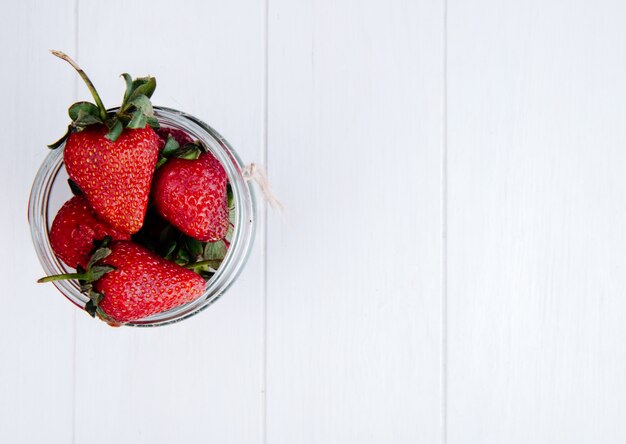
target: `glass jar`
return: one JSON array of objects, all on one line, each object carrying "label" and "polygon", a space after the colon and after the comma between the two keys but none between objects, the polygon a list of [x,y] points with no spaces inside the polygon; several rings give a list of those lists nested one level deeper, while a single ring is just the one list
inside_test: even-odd
[{"label": "glass jar", "polygon": [[[223,261],[215,273],[207,283],[205,291],[202,296],[193,301],[165,312],[160,313],[123,325],[134,326],[159,326],[180,321],[196,314],[218,299],[235,281],[245,265],[253,243],[256,223],[254,193],[242,174],[243,165],[237,154],[227,141],[212,128],[195,117],[176,110],[162,107],[154,107],[155,114],[161,126],[181,130],[188,134],[192,139],[202,141],[223,166],[226,172],[232,189],[235,208],[235,219],[231,244]],[[34,246],[45,275],[68,273],[73,271],[59,260],[52,250],[49,238],[50,226],[58,210],[72,195],[67,182],[67,175],[63,161],[63,146],[48,153],[35,178],[29,200],[28,217]],[[78,282],[74,280],[52,282],[57,289],[74,304],[83,310],[88,300],[87,296],[80,292]]]}]

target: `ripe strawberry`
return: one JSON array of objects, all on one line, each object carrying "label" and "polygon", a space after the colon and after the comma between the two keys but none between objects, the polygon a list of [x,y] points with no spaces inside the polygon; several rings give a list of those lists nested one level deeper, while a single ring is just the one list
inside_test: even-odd
[{"label": "ripe strawberry", "polygon": [[113,227],[127,233],[135,233],[141,228],[147,208],[150,187],[154,170],[158,156],[158,138],[152,128],[148,127],[132,130],[124,130],[115,143],[105,137],[108,131],[106,125],[93,125],[81,131],[70,135],[66,141],[64,159],[68,174],[82,190],[96,213]]},{"label": "ripe strawberry", "polygon": [[75,268],[79,265],[86,268],[90,258],[90,254],[94,247],[94,241],[101,240],[106,236],[110,236],[113,240],[129,240],[130,236],[124,233],[120,233],[102,221],[98,220],[95,214],[88,204],[85,196],[74,196],[63,205],[55,217],[50,230],[50,242],[53,250],[58,257],[69,266]]},{"label": "ripe strawberry", "polygon": [[96,314],[111,325],[118,325],[139,320],[157,313],[163,312],[194,300],[204,292],[206,281],[195,272],[162,258],[139,245],[128,241],[118,241],[107,245],[108,239],[103,246],[94,252],[84,273],[49,276],[41,279],[37,282],[46,282],[69,279],[78,279],[81,283],[81,287],[91,298],[84,309],[92,316]]},{"label": "ripe strawberry", "polygon": [[113,266],[117,269],[107,273],[93,284],[95,291],[104,295],[98,307],[109,317],[121,323],[134,321],[182,305],[195,299],[203,293],[205,288],[205,281],[196,273],[164,259],[135,243],[121,241],[110,244],[111,254],[102,260],[102,264]]},{"label": "ripe strawberry", "polygon": [[204,152],[196,159],[172,158],[157,170],[153,181],[152,196],[154,206],[158,213],[188,236],[201,241],[210,242],[225,238],[229,225],[229,219],[227,197],[227,188],[228,180],[225,170],[217,159],[209,152]]},{"label": "ripe strawberry", "polygon": [[156,87],[156,80],[152,77],[133,79],[127,74],[122,75],[126,82],[126,90],[121,107],[114,113],[107,111],[92,83],[83,71],[65,54],[53,50],[53,54],[68,62],[76,69],[87,85],[96,103],[79,102],[72,105],[68,111],[72,121],[65,136],[49,147],[57,148],[65,141],[64,159],[68,175],[81,189],[97,215],[117,230],[132,234],[141,228],[146,211],[152,178],[158,158],[160,140],[152,127],[159,128],[149,99]]}]

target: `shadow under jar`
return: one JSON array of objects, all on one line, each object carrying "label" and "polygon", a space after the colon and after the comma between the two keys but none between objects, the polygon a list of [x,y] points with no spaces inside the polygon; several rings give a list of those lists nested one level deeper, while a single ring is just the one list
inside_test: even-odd
[{"label": "shadow under jar", "polygon": [[[194,140],[200,140],[220,162],[226,172],[232,191],[235,210],[233,233],[227,254],[215,274],[208,280],[204,293],[193,301],[170,310],[147,317],[124,325],[131,326],[160,326],[180,321],[196,314],[218,299],[235,281],[245,265],[253,243],[256,223],[254,194],[249,184],[242,175],[242,162],[227,141],[208,125],[194,117],[176,110],[162,107],[154,107],[155,115],[162,127],[182,130]],[[50,152],[42,164],[36,176],[32,187],[29,201],[28,216],[34,246],[45,275],[63,274],[74,271],[59,260],[53,252],[49,238],[50,226],[58,210],[72,195],[67,183],[67,175],[63,161],[64,145]],[[82,310],[89,299],[81,292],[77,280],[53,281],[56,287],[63,295]]]}]

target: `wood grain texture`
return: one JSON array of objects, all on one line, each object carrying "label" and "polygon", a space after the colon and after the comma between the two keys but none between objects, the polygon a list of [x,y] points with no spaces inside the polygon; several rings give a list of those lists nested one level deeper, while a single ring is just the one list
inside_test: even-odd
[{"label": "wood grain texture", "polygon": [[[241,278],[227,294],[203,313],[180,324],[156,329],[111,329],[81,315],[77,327],[77,442],[95,443],[117,441],[143,443],[168,442],[200,443],[213,442],[238,444],[256,443],[260,440],[261,294],[261,242],[257,239],[257,245]],[[114,1],[105,3],[81,2],[79,21],[79,61],[100,90],[106,105],[118,104],[123,92],[123,80],[116,77],[125,70],[135,76],[150,74],[157,76],[158,86],[152,102],[189,112],[215,127],[247,161],[258,161],[262,155],[263,18],[263,3],[253,1],[217,2],[186,2],[178,7],[167,1],[133,2]],[[107,426],[94,429],[94,421]],[[82,96],[88,97],[85,89],[80,89]],[[129,20],[119,20],[121,13]]]},{"label": "wood grain texture", "polygon": [[395,443],[434,442],[439,441],[440,247],[440,175],[442,60],[442,9],[439,1],[403,2],[270,1],[269,16],[269,154],[270,180],[287,209],[281,214],[269,212],[268,237],[267,372],[267,443]]},{"label": "wood grain texture", "polygon": [[35,282],[43,273],[33,250],[27,218],[27,204],[32,182],[39,165],[48,153],[46,146],[60,136],[67,123],[65,109],[58,113],[56,105],[73,98],[73,80],[55,67],[54,57],[45,57],[50,44],[74,48],[74,0],[54,2],[26,1],[3,5],[2,24],[0,28],[0,49],[3,59],[0,69],[0,95],[3,101],[0,118],[3,123],[0,133],[0,177],[2,218],[0,224],[4,247],[0,269],[1,292],[0,363],[0,439],[7,442],[31,443],[40,442],[71,442],[73,430],[73,367],[74,307],[52,290]]},{"label": "wood grain texture", "polygon": [[626,424],[623,419],[626,396],[626,274],[626,180],[626,63],[625,2],[545,1],[513,2],[448,0],[448,54],[449,262],[448,443],[626,443]]}]

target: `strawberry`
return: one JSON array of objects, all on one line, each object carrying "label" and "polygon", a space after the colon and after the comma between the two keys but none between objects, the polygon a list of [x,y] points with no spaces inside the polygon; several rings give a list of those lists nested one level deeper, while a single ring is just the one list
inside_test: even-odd
[{"label": "strawberry", "polygon": [[64,53],[53,51],[53,54],[68,62],[76,69],[87,85],[96,103],[77,102],[68,109],[72,121],[65,136],[49,147],[56,148],[65,143],[64,160],[68,174],[84,193],[90,205],[99,217],[108,223],[116,230],[131,234],[137,232],[142,226],[147,207],[152,178],[158,158],[160,141],[152,127],[159,128],[149,99],[156,88],[156,80],[152,77],[133,79],[127,74],[122,74],[126,82],[126,90],[122,104],[116,114],[107,111],[92,83],[80,67]]},{"label": "strawberry", "polygon": [[98,219],[93,211],[89,206],[85,197],[80,195],[73,197],[62,206],[55,217],[50,230],[50,242],[53,250],[58,257],[69,266],[74,268],[78,266],[87,267],[91,252],[94,247],[94,241],[101,240],[106,236],[110,236],[113,240],[130,240],[130,235],[117,231],[102,221]]},{"label": "strawberry", "polygon": [[119,322],[126,322],[133,321],[168,310],[194,300],[204,292],[205,282],[198,274],[162,258],[146,249],[132,242],[117,242],[110,245],[111,254],[102,260],[102,264],[114,266],[116,270],[106,274],[94,283],[94,289],[105,296],[98,306],[110,317]]},{"label": "strawberry", "polygon": [[127,233],[136,233],[141,227],[145,216],[152,177],[158,156],[158,138],[152,128],[148,127],[141,129],[125,130],[114,143],[105,137],[108,130],[105,125],[93,125],[79,132],[71,134],[65,143],[64,160],[68,174],[84,192],[95,212],[113,227]]},{"label": "strawberry", "polygon": [[127,241],[117,241],[99,248],[92,257],[87,269],[84,273],[51,276],[38,280],[44,282],[66,279],[80,279],[83,290],[88,292],[90,299],[85,308],[92,316],[97,313],[99,317],[112,325],[118,325],[139,320],[154,314],[163,312],[192,301],[203,294],[206,282],[196,273],[160,257],[135,243]]},{"label": "strawberry", "polygon": [[188,156],[190,149],[189,144],[182,148],[186,156],[192,158],[173,158],[164,163],[157,171],[153,180],[152,195],[153,204],[158,213],[185,234],[197,240],[205,242],[212,242],[224,238],[229,227],[229,216],[227,198],[227,191],[228,179],[225,171],[221,164],[210,152],[206,151],[196,157]]}]

